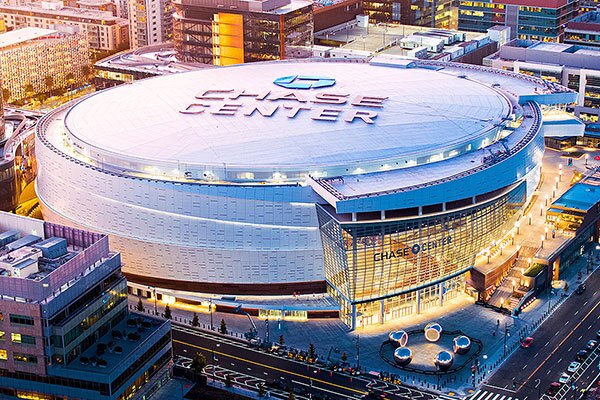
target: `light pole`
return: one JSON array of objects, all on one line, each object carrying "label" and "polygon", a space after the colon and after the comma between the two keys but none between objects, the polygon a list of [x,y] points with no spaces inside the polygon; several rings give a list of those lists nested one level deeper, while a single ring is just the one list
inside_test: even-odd
[{"label": "light pole", "polygon": [[545,248],[544,247],[544,235],[541,235],[540,240],[541,238],[541,249]]},{"label": "light pole", "polygon": [[157,315],[158,315],[157,310],[157,302],[156,291],[156,287],[154,286],[148,286],[148,288],[153,290],[154,304],[154,314]]},{"label": "light pole", "polygon": [[360,370],[360,336],[358,333],[355,339],[356,341],[356,365],[358,370]]},{"label": "light pole", "polygon": [[529,220],[529,225],[532,225],[532,213],[530,213],[528,214]]},{"label": "light pole", "polygon": [[210,322],[210,330],[213,331],[213,309],[212,304],[213,306],[212,299],[211,297],[209,300],[209,304]]}]

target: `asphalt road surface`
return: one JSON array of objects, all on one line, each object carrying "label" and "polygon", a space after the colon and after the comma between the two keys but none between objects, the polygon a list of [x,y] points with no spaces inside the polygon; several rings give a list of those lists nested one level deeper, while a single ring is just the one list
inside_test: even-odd
[{"label": "asphalt road surface", "polygon": [[209,365],[207,369],[208,374],[222,379],[228,373],[233,379],[234,383],[250,388],[265,382],[281,381],[287,388],[292,387],[303,388],[306,393],[326,395],[333,399],[358,399],[368,393],[369,388],[380,389],[386,393],[389,400],[432,400],[437,399],[437,395],[402,386],[381,382],[367,376],[351,376],[334,372],[250,348],[243,342],[173,324],[173,347],[175,356],[192,357],[198,351],[203,353]]},{"label": "asphalt road surface", "polygon": [[[543,323],[533,335],[534,341],[531,347],[527,349],[519,348],[496,372],[483,387],[483,389],[525,400],[538,399],[539,395],[543,396],[551,383],[558,381],[561,374],[565,372],[579,350],[585,348],[589,339],[596,339],[596,333],[600,328],[600,280],[596,274],[586,281],[587,289],[582,295],[574,294],[559,307],[548,320]],[[600,349],[596,349],[589,359],[574,376],[575,390],[565,390],[573,384],[573,379],[556,398],[579,398],[580,389],[588,386],[597,374]],[[513,390],[513,380],[516,384]]]}]

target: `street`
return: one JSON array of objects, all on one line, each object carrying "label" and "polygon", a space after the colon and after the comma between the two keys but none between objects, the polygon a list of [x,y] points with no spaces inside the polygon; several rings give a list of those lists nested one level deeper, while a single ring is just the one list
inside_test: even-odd
[{"label": "street", "polygon": [[232,339],[174,324],[173,329],[173,347],[175,357],[180,356],[191,358],[198,351],[203,353],[209,365],[206,369],[208,373],[222,379],[231,371],[234,382],[242,386],[255,388],[263,382],[282,382],[275,385],[281,388],[304,387],[306,393],[325,395],[332,399],[356,399],[368,393],[370,387],[384,391],[389,399],[402,399],[431,400],[436,399],[437,395],[402,386],[382,382],[362,376],[350,376],[278,356],[251,348],[246,344]]},{"label": "street", "polygon": [[[520,348],[501,366],[481,389],[511,396],[520,400],[537,399],[544,393],[552,382],[557,382],[562,373],[566,372],[570,363],[575,360],[576,353],[585,347],[589,339],[596,339],[596,332],[600,327],[598,320],[600,315],[600,303],[598,294],[600,290],[600,280],[592,278],[586,281],[587,289],[582,295],[574,294],[559,307],[547,321],[541,325],[533,335],[534,341],[530,348],[525,349]],[[574,375],[575,381],[575,387],[577,391],[587,386],[598,372],[598,362],[593,362],[599,354],[597,348]],[[569,399],[573,393],[568,383],[562,387],[556,398],[563,398],[565,391]]]}]

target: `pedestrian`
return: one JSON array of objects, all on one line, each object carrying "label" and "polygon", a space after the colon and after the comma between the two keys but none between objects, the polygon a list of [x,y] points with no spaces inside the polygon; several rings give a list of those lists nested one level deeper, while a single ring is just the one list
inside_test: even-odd
[{"label": "pedestrian", "polygon": [[497,326],[501,325],[500,324],[500,320],[498,318],[497,320]]}]

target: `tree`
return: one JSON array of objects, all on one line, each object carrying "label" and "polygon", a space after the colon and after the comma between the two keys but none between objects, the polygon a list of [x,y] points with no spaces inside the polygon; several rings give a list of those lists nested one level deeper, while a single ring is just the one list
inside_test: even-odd
[{"label": "tree", "polygon": [[89,79],[91,69],[90,68],[88,65],[84,65],[82,66],[81,67],[81,71],[87,81],[88,77]]},{"label": "tree", "polygon": [[226,322],[223,318],[221,321],[219,332],[224,335],[228,333],[227,328]]},{"label": "tree", "polygon": [[34,88],[32,84],[33,83],[27,82],[23,87],[23,91],[24,91],[27,98],[31,98],[33,96],[34,92]]},{"label": "tree", "polygon": [[282,335],[280,335],[279,338],[279,345],[283,346],[285,342],[284,340],[284,336]]},{"label": "tree", "polygon": [[343,352],[341,356],[341,360],[344,362],[346,362],[347,358],[347,353],[345,352]]},{"label": "tree", "polygon": [[231,387],[232,385],[232,381],[231,374],[230,376],[229,374],[225,376],[225,386],[227,387]]},{"label": "tree", "polygon": [[193,317],[191,324],[194,327],[198,327],[199,325],[199,319],[197,314],[195,313],[194,312]]},{"label": "tree", "polygon": [[313,343],[311,343],[310,342],[308,351],[309,357],[310,359],[314,360],[316,357],[315,348]]},{"label": "tree", "polygon": [[170,306],[167,304],[164,311],[164,317],[167,319],[172,319],[172,316]]},{"label": "tree", "polygon": [[290,389],[288,396],[288,400],[294,400],[296,399],[293,391],[291,390]]},{"label": "tree", "polygon": [[54,80],[52,76],[50,75],[46,75],[44,78],[44,85],[45,83],[47,93],[51,93],[54,86]]},{"label": "tree", "polygon": [[141,298],[140,297],[136,306],[136,310],[142,312],[144,312],[145,309]]},{"label": "tree", "polygon": [[202,353],[198,352],[197,351],[190,365],[190,369],[197,375],[202,373],[207,364],[205,357]]},{"label": "tree", "polygon": [[567,293],[568,293],[569,289],[569,287],[568,282],[565,282],[564,288],[564,292]]},{"label": "tree", "polygon": [[5,103],[7,103],[10,99],[12,95],[10,89],[6,88],[2,88],[2,98]]}]

